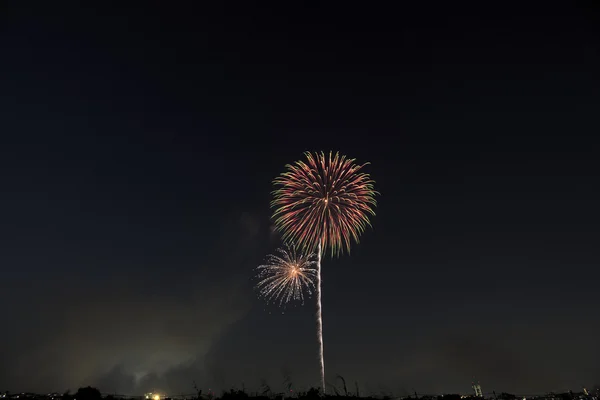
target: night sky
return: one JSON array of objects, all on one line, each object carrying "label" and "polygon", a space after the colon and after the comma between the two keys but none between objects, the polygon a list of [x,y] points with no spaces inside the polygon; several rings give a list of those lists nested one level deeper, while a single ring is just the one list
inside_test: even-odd
[{"label": "night sky", "polygon": [[141,9],[33,7],[17,0],[0,11],[0,271],[0,390],[60,392],[91,384],[106,393],[140,394],[151,390],[193,394],[193,379],[203,390],[235,387],[256,390],[264,378],[274,390],[281,390],[287,373],[297,389],[319,384],[313,303],[282,310],[265,304],[253,290],[253,268],[282,243],[270,220],[271,180],[306,150],[337,150],[366,163],[379,191],[377,216],[351,254],[323,263],[324,336],[327,380],[335,385],[342,374],[352,388],[357,380],[363,393],[469,393],[472,380],[480,380],[484,392],[537,393],[591,387],[600,381],[599,264],[600,191],[598,185],[600,79],[600,12],[586,3],[565,2],[534,7],[441,7],[432,3],[383,9],[370,3],[308,4],[284,1],[276,8],[247,2],[195,7],[150,1]]}]

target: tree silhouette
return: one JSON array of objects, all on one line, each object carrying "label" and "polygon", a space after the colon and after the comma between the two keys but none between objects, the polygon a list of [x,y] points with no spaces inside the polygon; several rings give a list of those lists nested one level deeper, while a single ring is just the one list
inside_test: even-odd
[{"label": "tree silhouette", "polygon": [[79,400],[101,400],[102,396],[99,390],[90,386],[82,388],[79,388],[74,397]]}]

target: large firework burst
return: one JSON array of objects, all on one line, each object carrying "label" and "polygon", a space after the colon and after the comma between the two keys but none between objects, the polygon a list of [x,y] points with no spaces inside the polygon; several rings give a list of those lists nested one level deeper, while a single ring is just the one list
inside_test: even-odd
[{"label": "large firework burst", "polygon": [[317,251],[317,263],[316,286],[317,308],[316,314],[320,369],[321,387],[325,393],[325,373],[323,345],[321,286],[321,254],[329,248],[332,256],[341,254],[344,250],[349,252],[352,239],[357,243],[361,233],[370,225],[369,216],[375,216],[373,209],[376,205],[374,183],[366,173],[360,172],[365,164],[359,165],[345,156],[330,152],[327,157],[323,152],[315,153],[305,152],[306,161],[299,161],[286,166],[287,170],[274,180],[274,185],[278,188],[273,192],[274,198],[270,204],[275,210],[273,216],[276,228],[282,233],[284,241],[295,243],[306,251]]},{"label": "large firework burst", "polygon": [[274,196],[271,206],[275,208],[273,216],[277,230],[282,232],[284,241],[292,242],[309,251],[315,251],[320,241],[324,252],[330,247],[331,256],[340,254],[344,249],[349,252],[352,238],[357,243],[361,233],[370,225],[369,216],[375,216],[373,209],[376,205],[374,185],[368,174],[360,172],[365,164],[359,165],[354,163],[355,159],[350,159],[343,155],[329,153],[328,158],[323,152],[314,154],[305,152],[306,162],[298,161],[291,165],[286,166],[287,170],[274,180],[274,184],[279,187],[273,192]]},{"label": "large firework burst", "polygon": [[278,302],[280,306],[293,300],[304,302],[304,292],[306,291],[310,296],[315,288],[315,281],[317,272],[316,265],[316,254],[312,253],[305,255],[297,252],[294,247],[288,247],[285,249],[277,249],[278,255],[271,254],[267,256],[267,264],[257,267],[257,277],[259,281],[256,286],[260,296],[269,302]]}]

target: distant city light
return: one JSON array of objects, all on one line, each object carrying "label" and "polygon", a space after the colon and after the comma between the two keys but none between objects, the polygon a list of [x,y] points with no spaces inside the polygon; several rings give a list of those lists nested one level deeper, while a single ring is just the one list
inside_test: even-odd
[{"label": "distant city light", "polygon": [[148,400],[161,400],[161,398],[160,394],[155,393],[151,392],[145,394],[145,399]]}]

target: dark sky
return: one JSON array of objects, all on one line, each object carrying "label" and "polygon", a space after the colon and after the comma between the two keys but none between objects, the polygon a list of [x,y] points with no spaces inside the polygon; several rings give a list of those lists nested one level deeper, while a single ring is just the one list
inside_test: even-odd
[{"label": "dark sky", "polygon": [[258,387],[263,378],[279,391],[288,372],[298,389],[319,382],[313,304],[282,310],[265,306],[252,290],[252,269],[281,243],[271,226],[269,204],[272,179],[306,150],[338,150],[372,166],[368,168],[381,194],[376,218],[350,256],[324,261],[324,325],[327,380],[334,384],[338,373],[361,386],[363,393],[469,392],[472,379],[480,380],[483,390],[528,393],[573,389],[600,382],[599,266],[600,191],[598,187],[600,33],[599,9],[573,2],[515,7],[440,7],[434,3],[383,9],[369,2],[313,5],[283,1],[279,7],[255,6],[250,2],[196,7],[149,1],[144,8],[36,7],[17,1],[4,5],[0,19],[0,211],[0,388],[15,391],[61,391],[91,384],[106,392],[140,394],[151,389],[190,394],[194,379],[201,388]]}]

